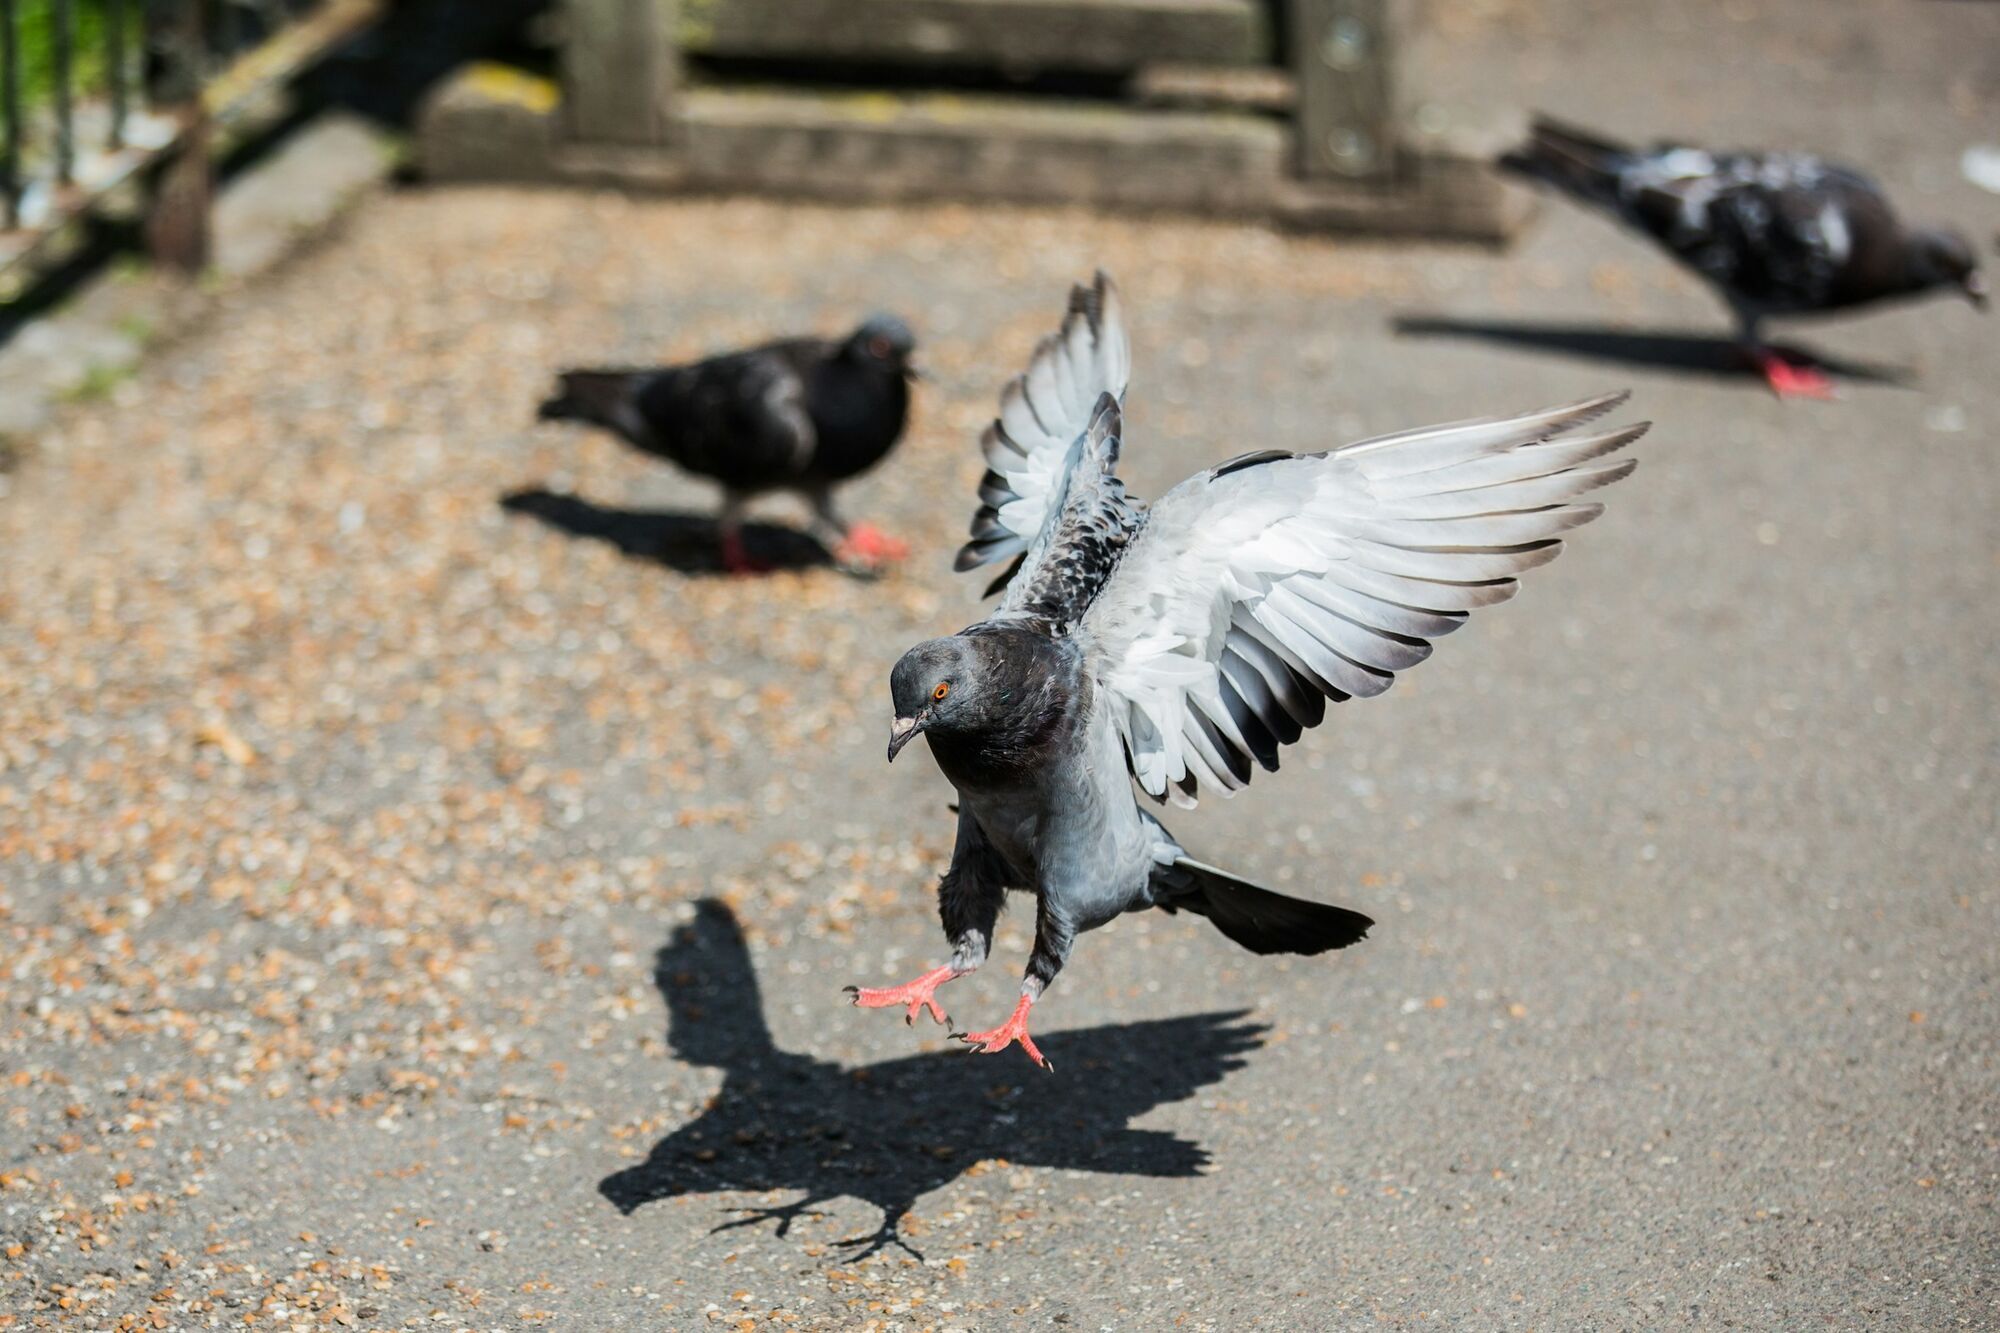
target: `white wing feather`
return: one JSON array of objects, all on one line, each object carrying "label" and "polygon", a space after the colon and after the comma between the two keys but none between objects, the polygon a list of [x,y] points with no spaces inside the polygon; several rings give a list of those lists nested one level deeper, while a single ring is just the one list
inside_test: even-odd
[{"label": "white wing feather", "polygon": [[958,554],[957,569],[964,570],[1025,552],[1051,514],[1053,498],[1060,493],[1072,445],[1085,433],[1099,399],[1105,392],[1122,401],[1130,376],[1131,354],[1116,286],[1100,271],[1091,288],[1074,287],[1061,329],[1039,341],[1027,370],[1010,381],[1001,394],[999,416],[982,435],[981,446],[990,470],[981,487],[982,506],[973,520],[972,539]]},{"label": "white wing feather", "polygon": [[1602,507],[1577,499],[1630,473],[1636,462],[1608,457],[1644,432],[1644,425],[1563,438],[1623,402],[1622,394],[1509,419],[1469,422],[1388,436],[1318,455],[1285,456],[1192,477],[1161,500],[1082,620],[1100,698],[1113,712],[1143,789],[1190,806],[1201,788],[1227,795],[1248,784],[1251,759],[1275,769],[1278,747],[1320,720],[1325,698],[1372,697],[1430,653],[1432,640],[1458,627],[1470,610],[1511,598],[1519,574],[1556,557],[1562,533],[1596,517]]}]

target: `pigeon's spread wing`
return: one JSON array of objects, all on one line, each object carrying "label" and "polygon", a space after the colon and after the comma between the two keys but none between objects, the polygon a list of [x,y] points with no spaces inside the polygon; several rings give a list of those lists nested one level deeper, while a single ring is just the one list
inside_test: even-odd
[{"label": "pigeon's spread wing", "polygon": [[1128,497],[1114,471],[1119,453],[1122,416],[1117,400],[1108,392],[1101,394],[1086,430],[1071,446],[1048,505],[1048,510],[1007,586],[997,612],[1019,612],[1040,619],[1052,633],[1064,634],[1080,619],[1104,585],[1145,520],[1144,507]]},{"label": "pigeon's spread wing", "polygon": [[1061,329],[1040,341],[1025,372],[1012,380],[1001,393],[999,416],[986,430],[980,442],[989,468],[980,485],[980,505],[971,525],[971,539],[958,553],[955,567],[960,571],[1025,555],[1061,506],[1070,467],[1078,461],[1076,450],[1104,394],[1122,401],[1132,361],[1116,288],[1101,271],[1090,288],[1073,287]]},{"label": "pigeon's spread wing", "polygon": [[1275,771],[1279,748],[1322,720],[1325,700],[1377,695],[1474,610],[1512,597],[1518,574],[1555,558],[1561,533],[1595,518],[1601,507],[1577,498],[1628,474],[1635,462],[1608,457],[1643,432],[1644,425],[1570,436],[1622,402],[1622,394],[1510,419],[1464,423],[1389,436],[1314,455],[1254,454],[1188,480],[1159,501],[1081,623],[1101,703],[1112,710],[1135,774],[1147,793],[1191,805],[1202,787],[1226,795],[1248,784],[1253,760]]}]

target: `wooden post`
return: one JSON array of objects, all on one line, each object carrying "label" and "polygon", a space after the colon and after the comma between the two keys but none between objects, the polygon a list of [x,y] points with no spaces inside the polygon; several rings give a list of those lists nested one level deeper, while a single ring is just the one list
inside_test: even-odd
[{"label": "wooden post", "polygon": [[574,142],[637,145],[661,145],[670,139],[673,100],[679,77],[675,0],[566,0],[562,66],[566,132]]},{"label": "wooden post", "polygon": [[1306,179],[1367,181],[1388,179],[1397,169],[1398,135],[1394,106],[1392,0],[1289,0],[1290,61],[1299,85],[1295,122],[1298,138],[1297,171]]},{"label": "wooden post", "polygon": [[209,147],[209,123],[198,101],[187,115],[176,144],[159,169],[144,227],[147,249],[155,262],[187,274],[198,274],[208,266],[212,249],[213,172]]},{"label": "wooden post", "polygon": [[0,228],[11,230],[19,225],[24,114],[17,6],[16,0],[0,0]]},{"label": "wooden post", "polygon": [[205,53],[205,33],[200,0],[180,0],[155,17],[155,25],[148,35],[159,62],[151,93],[158,102],[177,109],[181,122],[177,138],[154,178],[144,229],[148,251],[156,262],[189,274],[201,272],[210,261],[212,236],[213,174],[209,138],[210,125],[201,94],[201,79]]}]

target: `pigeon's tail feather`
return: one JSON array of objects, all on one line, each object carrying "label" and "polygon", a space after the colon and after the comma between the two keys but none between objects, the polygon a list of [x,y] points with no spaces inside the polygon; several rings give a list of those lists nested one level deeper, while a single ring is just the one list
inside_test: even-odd
[{"label": "pigeon's tail feather", "polygon": [[620,370],[572,370],[559,373],[557,393],[543,402],[537,412],[540,420],[577,420],[616,430],[620,429],[634,389],[635,372]]},{"label": "pigeon's tail feather", "polygon": [[1499,167],[1544,182],[1588,201],[1607,203],[1616,201],[1620,174],[1633,161],[1631,149],[1541,116],[1533,122],[1527,143],[1499,158]]},{"label": "pigeon's tail feather", "polygon": [[1229,939],[1254,953],[1314,955],[1360,942],[1374,923],[1368,916],[1351,910],[1282,895],[1190,858],[1180,857],[1173,865],[1176,892],[1170,906],[1206,917]]}]

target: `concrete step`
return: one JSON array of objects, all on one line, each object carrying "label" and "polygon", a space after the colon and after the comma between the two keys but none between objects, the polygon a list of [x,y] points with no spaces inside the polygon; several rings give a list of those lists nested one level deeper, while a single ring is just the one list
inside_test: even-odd
[{"label": "concrete step", "polygon": [[1269,63],[1272,44],[1264,6],[1256,0],[710,0],[681,7],[679,41],[685,54],[829,61],[940,64],[1004,69],[1128,72],[1149,64],[1183,62],[1223,65]]},{"label": "concrete step", "polygon": [[871,201],[952,198],[1177,210],[1252,216],[1266,211],[1283,166],[1288,130],[1277,120],[1236,112],[1143,111],[1112,105],[987,96],[859,94],[825,95],[776,89],[755,91],[691,90],[682,99],[674,144],[689,186]]},{"label": "concrete step", "polygon": [[1399,180],[1381,185],[1300,182],[1291,175],[1292,129],[1286,120],[1240,109],[1191,110],[1022,96],[808,91],[780,86],[685,89],[675,98],[664,142],[650,145],[588,144],[566,140],[556,86],[475,68],[440,90],[419,118],[419,158],[426,176],[437,181],[550,180],[672,192],[750,193],[845,202],[884,202],[949,199],[1172,212],[1262,220],[1302,229],[1445,237],[1491,243],[1505,240],[1520,219],[1519,203],[1482,164],[1444,154],[1412,154]]}]

